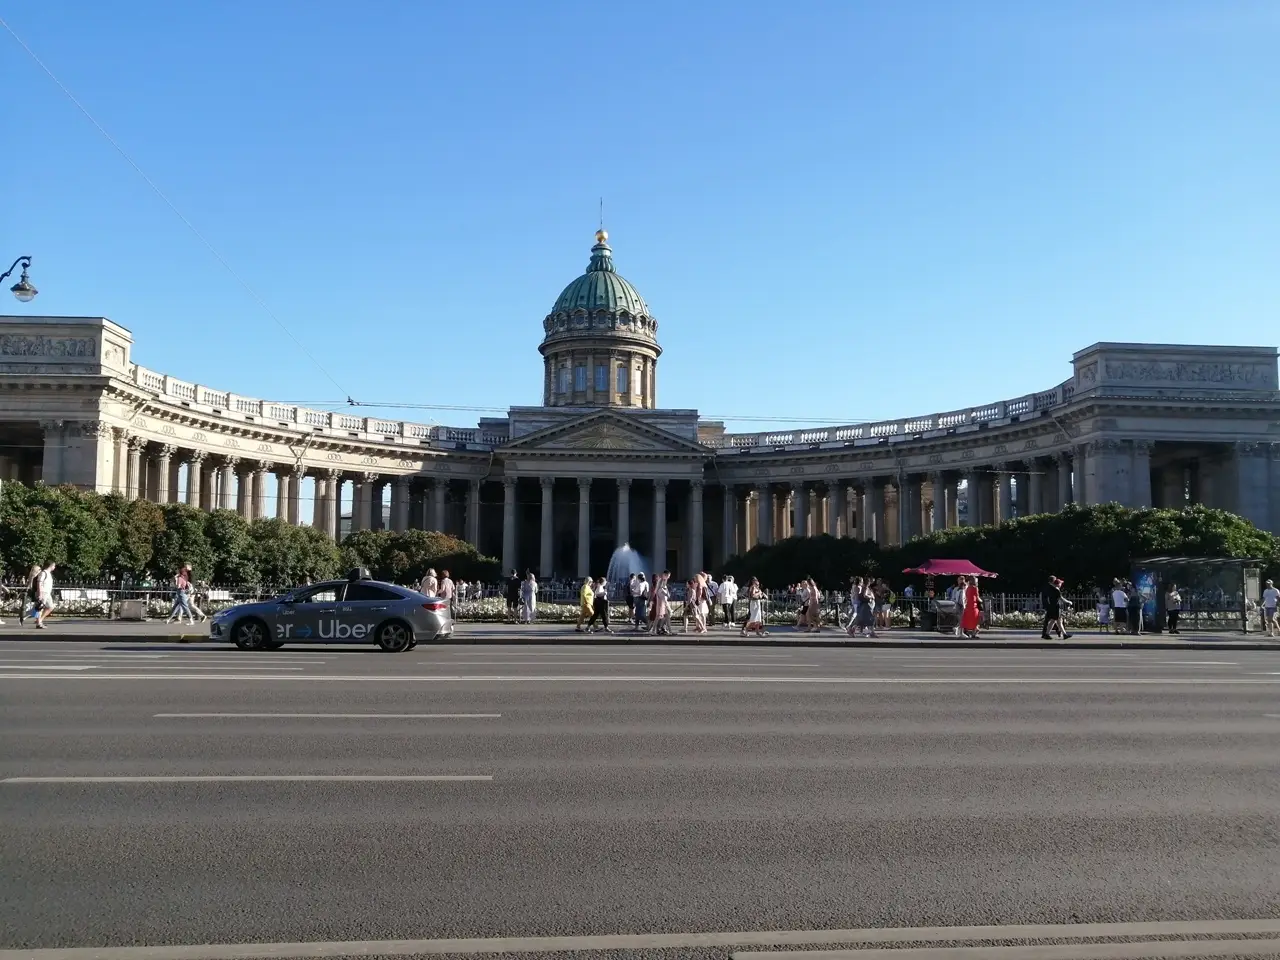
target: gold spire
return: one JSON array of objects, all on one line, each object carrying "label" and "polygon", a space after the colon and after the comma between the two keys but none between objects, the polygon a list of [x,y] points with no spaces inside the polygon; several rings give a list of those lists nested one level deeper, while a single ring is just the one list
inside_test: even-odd
[{"label": "gold spire", "polygon": [[596,232],[595,237],[597,243],[605,243],[608,239],[608,233],[604,229],[600,229]]}]

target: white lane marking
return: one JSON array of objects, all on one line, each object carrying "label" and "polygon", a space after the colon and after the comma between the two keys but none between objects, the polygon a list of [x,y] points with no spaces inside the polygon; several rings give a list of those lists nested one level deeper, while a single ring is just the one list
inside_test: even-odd
[{"label": "white lane marking", "polygon": [[87,776],[13,777],[0,780],[0,784],[23,785],[56,784],[124,784],[165,783],[252,782],[445,782],[492,781],[492,775],[196,775],[178,776]]},{"label": "white lane marking", "polygon": [[993,947],[889,948],[785,951],[761,950],[734,951],[731,955],[732,960],[1131,960],[1215,957],[1228,956],[1271,957],[1280,951],[1280,939],[1264,939],[1190,940],[1166,940],[1110,943],[1044,944]]},{"label": "white lane marking", "polygon": [[[677,949],[746,946],[770,947],[835,943],[893,943],[947,941],[1078,939],[1090,938],[1269,934],[1280,932],[1280,920],[1192,921],[865,929],[740,931],[640,934],[284,943],[258,943],[23,949],[0,949],[0,960],[247,960],[265,957],[307,960],[353,956],[497,955],[507,953]],[[1126,944],[1080,944],[1064,945],[1078,950],[1095,946],[1130,946]],[[1242,952],[1252,943],[1268,943],[1272,941],[1232,941]],[[1214,943],[1218,941],[1183,941],[1189,944]]]},{"label": "white lane marking", "polygon": [[943,685],[1165,685],[1181,686],[1192,685],[1278,685],[1280,680],[1221,678],[1115,678],[950,678],[910,677],[906,678],[712,676],[584,675],[373,675],[193,674],[79,674],[53,675],[0,673],[0,679],[47,680],[225,680],[262,681],[428,683],[513,682],[591,682],[796,684]]},{"label": "white lane marking", "polygon": [[[674,660],[655,664],[661,668],[674,668],[686,666],[761,667],[779,668],[802,667],[811,668],[823,666],[818,663],[765,663],[720,661],[716,660],[702,661]],[[558,660],[555,666],[574,665],[651,665],[653,660]],[[543,662],[538,660],[459,660],[448,661],[451,666],[458,665],[537,665]],[[435,661],[416,661],[421,665],[433,665]]]},{"label": "white lane marking", "polygon": [[[452,656],[479,657],[483,658],[521,656],[526,656],[537,659],[590,656],[604,659],[641,656],[649,658],[668,657],[675,659],[690,655],[705,656],[721,654],[746,659],[772,660],[794,658],[794,653],[756,654],[725,647],[687,648],[669,647],[657,649],[624,648],[614,652],[589,649],[549,652],[531,651],[515,648],[498,651],[485,651],[468,648],[449,651]],[[811,650],[805,650],[806,654],[811,654]]]},{"label": "white lane marking", "polygon": [[3,664],[4,669],[13,670],[61,671],[84,671],[97,669],[96,665],[51,665],[29,666],[7,664]]},{"label": "white lane marking", "polygon": [[181,718],[185,719],[228,718],[263,719],[275,718],[296,719],[486,719],[501,718],[501,713],[436,713],[402,714],[347,713],[212,713],[156,713],[153,718]]},{"label": "white lane marking", "polygon": [[1264,714],[1263,717],[1269,718],[1280,719],[1280,714]]},{"label": "white lane marking", "polygon": [[1043,944],[989,947],[880,948],[788,951],[758,950],[736,951],[731,954],[732,960],[1130,960],[1190,958],[1231,956],[1272,957],[1280,950],[1280,939],[1264,939],[1190,940],[1167,940],[1109,943]]},{"label": "white lane marking", "polygon": [[1239,663],[1234,661],[1215,661],[1193,660],[1153,660],[1152,663],[1166,665],[1201,665],[1224,666],[1239,666]]}]

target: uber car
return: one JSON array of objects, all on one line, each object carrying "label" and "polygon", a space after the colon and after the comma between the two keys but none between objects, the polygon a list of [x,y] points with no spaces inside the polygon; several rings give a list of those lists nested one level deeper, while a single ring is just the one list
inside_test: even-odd
[{"label": "uber car", "polygon": [[391,584],[372,580],[362,571],[353,571],[346,580],[328,581],[297,588],[275,599],[231,607],[216,614],[211,620],[211,639],[233,641],[241,650],[275,650],[287,643],[375,643],[386,652],[400,652],[411,649],[419,642],[448,638],[453,631],[447,601]]}]

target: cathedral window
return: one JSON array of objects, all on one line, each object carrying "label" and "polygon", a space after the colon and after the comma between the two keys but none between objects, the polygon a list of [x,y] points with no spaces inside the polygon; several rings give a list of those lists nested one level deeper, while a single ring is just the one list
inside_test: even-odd
[{"label": "cathedral window", "polygon": [[616,392],[622,394],[628,393],[628,368],[624,365],[617,367],[617,375]]},{"label": "cathedral window", "polygon": [[587,368],[585,364],[577,364],[574,370],[574,390],[581,393],[587,389]]},{"label": "cathedral window", "polygon": [[595,391],[602,393],[607,392],[609,387],[608,378],[608,366],[600,364],[595,367],[594,386]]}]

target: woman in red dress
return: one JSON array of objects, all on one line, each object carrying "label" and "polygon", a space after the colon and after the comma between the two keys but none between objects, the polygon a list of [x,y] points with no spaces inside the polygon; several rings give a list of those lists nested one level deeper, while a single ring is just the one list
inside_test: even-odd
[{"label": "woman in red dress", "polygon": [[979,595],[976,577],[967,577],[963,600],[964,605],[960,626],[963,634],[972,637],[977,635],[981,620]]}]

